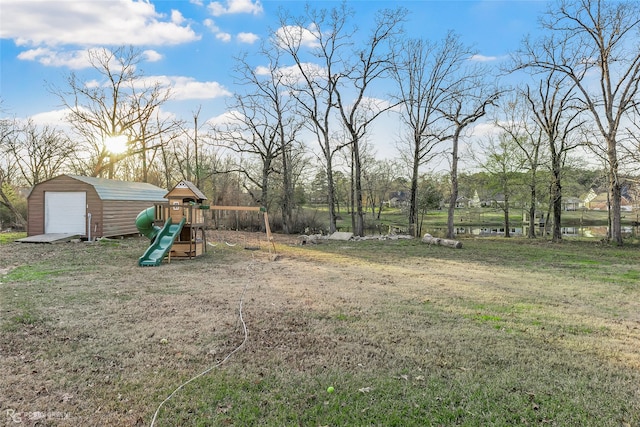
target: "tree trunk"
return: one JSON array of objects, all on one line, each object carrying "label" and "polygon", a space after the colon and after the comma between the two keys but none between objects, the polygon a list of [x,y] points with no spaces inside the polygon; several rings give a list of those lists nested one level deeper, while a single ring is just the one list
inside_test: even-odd
[{"label": "tree trunk", "polygon": [[621,187],[617,180],[618,179],[612,179],[610,183],[610,190],[611,198],[610,202],[611,222],[611,241],[620,247],[623,243],[621,225]]},{"label": "tree trunk", "polygon": [[[200,161],[199,157],[198,124],[198,116],[196,113],[194,116],[194,151],[195,151],[194,155],[195,165],[195,186],[200,189]],[[263,205],[266,206],[266,201],[262,201]],[[145,155],[146,157],[146,152]]]},{"label": "tree trunk", "polygon": [[425,234],[421,240],[424,243],[432,244],[450,247],[458,249],[462,248],[462,243],[459,241],[448,239],[435,238],[429,234]]},{"label": "tree trunk", "polygon": [[419,159],[419,149],[417,141],[414,152],[413,167],[411,179],[410,201],[409,210],[409,214],[408,218],[409,222],[409,234],[414,237],[418,237],[417,230],[417,210],[418,200],[417,195],[418,183],[419,175],[418,177]]},{"label": "tree trunk", "polygon": [[552,193],[553,222],[552,241],[557,242],[562,240],[561,224],[562,206],[561,180],[560,175],[560,170],[554,168],[553,175],[552,189],[551,193]]},{"label": "tree trunk", "polygon": [[142,182],[147,183],[148,183],[148,171],[149,167],[147,161],[147,159],[146,138],[143,136],[141,139],[141,149],[142,171]]},{"label": "tree trunk", "polygon": [[283,192],[282,207],[281,205],[282,213],[282,223],[283,233],[290,234],[292,230],[292,209],[293,189],[291,183],[291,179],[289,167],[289,150],[285,147],[282,152],[282,170]]},{"label": "tree trunk", "polygon": [[[268,184],[269,172],[271,168],[271,159],[266,158],[263,165],[261,184],[261,188],[260,199],[259,204],[268,210]],[[265,224],[260,224],[260,230],[265,232]]]},{"label": "tree trunk", "polygon": [[362,200],[361,164],[361,161],[359,151],[359,144],[356,136],[353,142],[354,163],[354,194],[356,213],[356,221],[354,230],[354,234],[357,236],[364,237],[364,216]]},{"label": "tree trunk", "polygon": [[351,146],[351,161],[350,170],[349,205],[349,210],[351,222],[351,229],[355,235],[356,227],[356,219],[355,196],[355,164],[354,160],[355,156],[353,149]]},{"label": "tree trunk", "polygon": [[536,224],[534,224],[535,214],[537,209],[536,184],[536,174],[534,169],[531,173],[530,192],[530,204],[529,213],[531,221],[530,222],[531,224],[529,228],[527,237],[531,239],[536,238]]},{"label": "tree trunk", "polygon": [[529,210],[528,214],[530,219],[530,225],[527,231],[527,238],[532,239],[536,238],[536,234],[535,229],[538,224],[536,220],[536,207],[534,204],[530,204]]},{"label": "tree trunk", "polygon": [[452,140],[452,162],[450,175],[451,179],[451,194],[448,212],[447,229],[447,238],[453,239],[455,235],[454,230],[454,217],[456,204],[458,196],[458,177],[457,173],[458,157],[459,127]]},{"label": "tree trunk", "polygon": [[511,237],[510,234],[510,229],[509,208],[509,197],[507,193],[505,191],[504,198],[504,220],[505,234],[505,238],[507,238]]},{"label": "tree trunk", "polygon": [[335,193],[335,188],[333,178],[333,174],[330,156],[327,162],[327,191],[329,218],[329,234],[335,233],[336,229],[336,216]]},{"label": "tree trunk", "polygon": [[617,245],[621,246],[623,244],[621,228],[621,186],[618,179],[618,163],[616,145],[616,141],[610,138],[607,142],[608,146],[607,154],[609,163],[609,184],[610,204],[609,209],[611,221],[610,230],[610,240]]},{"label": "tree trunk", "polygon": [[161,153],[163,161],[163,162],[164,183],[166,188],[171,188],[171,178],[169,162],[169,157],[166,149],[163,143],[161,146]]}]

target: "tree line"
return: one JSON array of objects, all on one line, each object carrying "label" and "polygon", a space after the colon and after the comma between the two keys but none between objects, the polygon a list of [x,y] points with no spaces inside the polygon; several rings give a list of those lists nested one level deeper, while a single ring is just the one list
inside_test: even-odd
[{"label": "tree line", "polygon": [[[532,218],[540,208],[549,207],[553,240],[560,240],[563,188],[568,171],[582,170],[587,156],[605,173],[610,203],[609,240],[622,245],[621,210],[623,175],[632,173],[638,163],[640,96],[640,5],[635,2],[608,2],[600,0],[561,0],[550,3],[540,20],[543,31],[539,37],[523,39],[521,47],[497,68],[476,60],[478,52],[452,31],[439,40],[406,37],[403,26],[409,16],[404,8],[380,9],[366,28],[360,29],[347,2],[328,10],[307,5],[302,16],[293,16],[285,9],[279,10],[279,27],[253,53],[237,56],[233,73],[237,89],[229,100],[225,121],[205,122],[197,108],[188,119],[179,119],[160,109],[172,98],[171,90],[146,77],[139,67],[143,54],[132,47],[92,49],[87,53],[96,79],[84,80],[70,72],[63,87],[48,87],[65,106],[70,132],[7,119],[1,122],[0,203],[19,220],[25,221],[16,207],[15,188],[34,185],[64,172],[147,182],[169,188],[182,178],[192,181],[218,204],[257,203],[278,214],[281,229],[288,233],[300,231],[299,207],[311,198],[328,206],[328,232],[334,232],[343,207],[349,213],[354,234],[364,235],[367,208],[379,213],[393,186],[403,181],[408,193],[407,223],[411,234],[420,235],[419,222],[429,188],[435,188],[433,164],[446,165],[448,237],[453,237],[456,199],[460,196],[460,177],[465,167],[488,174],[501,190],[507,217],[515,176],[519,187],[528,189],[527,206]],[[378,160],[371,143],[374,124],[391,118],[403,126],[395,142],[398,158]],[[125,135],[128,146],[123,154],[108,149],[109,139]],[[470,137],[470,129],[479,122],[492,126],[490,135]]]}]

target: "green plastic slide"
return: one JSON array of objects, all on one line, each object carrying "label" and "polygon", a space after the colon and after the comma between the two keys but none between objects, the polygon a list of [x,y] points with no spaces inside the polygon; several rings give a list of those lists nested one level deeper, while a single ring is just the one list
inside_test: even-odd
[{"label": "green plastic slide", "polygon": [[151,207],[142,211],[137,215],[136,222],[136,226],[139,232],[146,237],[153,241],[155,237],[162,228],[154,225],[155,215],[155,207]]},{"label": "green plastic slide", "polygon": [[136,225],[138,229],[142,234],[151,239],[151,243],[143,255],[139,258],[138,262],[139,266],[159,266],[165,257],[171,249],[176,238],[180,233],[187,218],[183,218],[178,224],[173,224],[169,217],[162,228],[153,225],[154,213],[154,208],[150,208],[141,212],[138,216],[136,221]]}]

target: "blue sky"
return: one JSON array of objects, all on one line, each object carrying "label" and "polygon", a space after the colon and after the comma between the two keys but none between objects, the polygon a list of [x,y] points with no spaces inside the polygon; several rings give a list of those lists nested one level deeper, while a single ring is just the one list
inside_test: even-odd
[{"label": "blue sky", "polygon": [[[276,29],[278,8],[287,8],[294,17],[303,11],[306,2],[294,0],[283,1],[231,0],[2,0],[0,4],[0,92],[2,116],[31,117],[37,122],[56,122],[60,116],[60,100],[46,90],[47,83],[64,88],[64,78],[72,71],[89,80],[91,75],[83,56],[87,49],[95,47],[111,47],[130,44],[146,52],[146,61],[140,66],[146,77],[156,77],[172,87],[176,99],[163,107],[166,111],[188,120],[192,112],[201,107],[201,119],[212,119],[224,113],[229,96],[235,90],[232,75],[233,57],[245,52],[251,53]],[[483,60],[497,63],[517,47],[524,36],[537,32],[539,17],[548,4],[544,1],[492,0],[470,1],[460,0],[370,1],[348,1],[349,6],[355,9],[359,26],[364,30],[377,9],[405,6],[410,12],[406,25],[407,37],[420,37],[435,41],[440,40],[450,29],[459,34],[463,43],[474,46]],[[310,3],[315,7],[331,8],[340,2],[320,0]]]}]

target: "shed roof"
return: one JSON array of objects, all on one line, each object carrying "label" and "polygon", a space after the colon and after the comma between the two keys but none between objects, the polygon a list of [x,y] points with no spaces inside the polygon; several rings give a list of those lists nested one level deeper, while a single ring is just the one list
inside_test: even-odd
[{"label": "shed roof", "polygon": [[86,183],[94,187],[101,200],[125,200],[148,201],[165,201],[164,197],[166,190],[148,183],[120,181],[116,180],[101,178],[72,175],[66,175],[69,177]]}]

